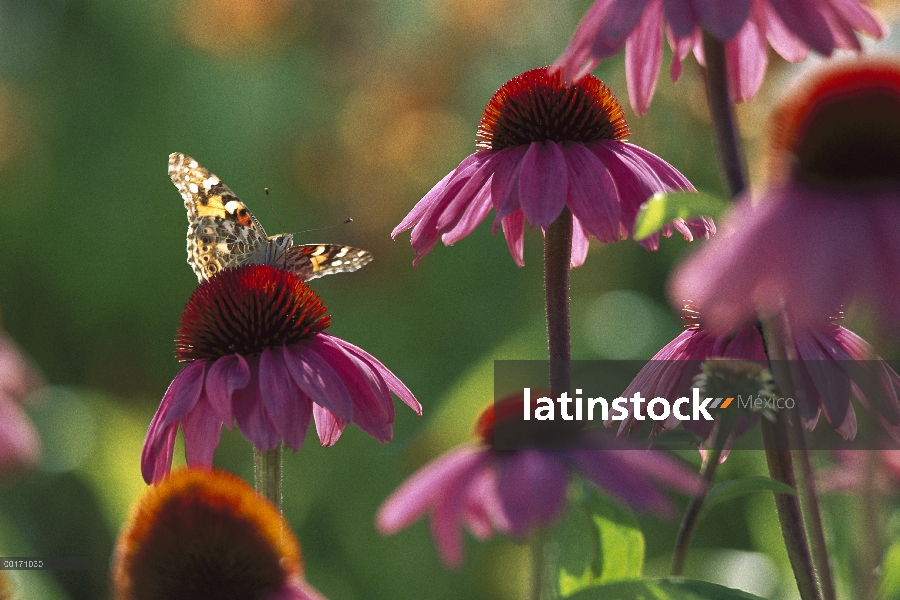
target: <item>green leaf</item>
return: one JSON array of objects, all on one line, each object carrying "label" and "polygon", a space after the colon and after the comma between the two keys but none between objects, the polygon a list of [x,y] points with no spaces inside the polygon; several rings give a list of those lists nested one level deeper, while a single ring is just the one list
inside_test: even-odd
[{"label": "green leaf", "polygon": [[878,598],[881,600],[900,600],[900,541],[892,545],[888,550],[882,564],[882,578],[879,587]]},{"label": "green leaf", "polygon": [[742,495],[759,492],[767,491],[792,495],[796,494],[795,490],[783,483],[761,476],[750,476],[728,480],[718,484],[712,488],[708,494],[701,513],[704,514],[715,505]]},{"label": "green leaf", "polygon": [[674,578],[615,582],[585,589],[572,596],[568,600],[764,600],[758,596],[742,591],[703,581]]},{"label": "green leaf", "polygon": [[645,238],[662,229],[664,225],[678,218],[687,219],[703,216],[717,217],[728,207],[729,203],[721,198],[702,192],[688,192],[680,191],[667,194],[658,193],[642,204],[636,219],[634,238],[639,240]]},{"label": "green leaf", "polygon": [[[583,530],[587,528],[589,543],[582,542],[571,545],[568,539],[557,545],[561,548],[559,577],[560,595],[566,596],[586,587],[613,581],[639,578],[642,574],[645,548],[644,538],[632,511],[602,496],[587,485],[577,511],[573,511]],[[570,550],[575,547],[582,548],[589,547],[591,551],[583,551],[577,556]],[[579,535],[584,539],[584,532]]]}]

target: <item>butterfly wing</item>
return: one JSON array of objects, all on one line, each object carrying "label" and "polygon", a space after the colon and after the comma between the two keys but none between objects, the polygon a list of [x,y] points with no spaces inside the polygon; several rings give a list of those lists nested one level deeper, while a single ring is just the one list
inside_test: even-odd
[{"label": "butterfly wing", "polygon": [[189,222],[187,237],[187,261],[201,282],[225,268],[253,262],[264,262],[268,241],[264,229],[243,202],[213,174],[190,157],[179,153],[172,153],[169,158],[168,172],[173,182],[183,197]]},{"label": "butterfly wing", "polygon": [[347,246],[320,244],[290,246],[284,254],[284,268],[293,272],[306,281],[331,274],[355,271],[367,264],[373,259],[372,255],[367,251]]}]

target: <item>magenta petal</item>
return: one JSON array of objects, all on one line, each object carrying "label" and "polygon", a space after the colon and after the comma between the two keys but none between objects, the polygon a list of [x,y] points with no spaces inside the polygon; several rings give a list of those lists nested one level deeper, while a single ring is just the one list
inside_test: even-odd
[{"label": "magenta petal", "polygon": [[474,196],[466,207],[455,226],[444,234],[441,239],[445,245],[451,245],[470,234],[484,219],[492,207],[491,196],[491,188],[490,181],[482,186],[478,193]]},{"label": "magenta petal", "polygon": [[684,37],[673,38],[673,34],[669,33],[669,42],[673,52],[670,75],[673,82],[677,82],[683,70],[682,62],[690,51],[700,42],[700,35],[698,30],[695,34]]},{"label": "magenta petal", "polygon": [[793,34],[818,53],[827,56],[831,54],[835,46],[833,38],[827,22],[820,11],[821,3],[817,0],[767,0],[774,9],[783,23],[789,27]]},{"label": "magenta petal", "polygon": [[532,226],[547,227],[555,221],[564,207],[568,188],[566,161],[563,151],[554,141],[531,143],[523,159],[519,179],[518,190],[524,215]]},{"label": "magenta petal", "polygon": [[[698,15],[695,10],[694,3],[690,0],[663,0],[664,11],[666,20],[676,38],[684,38],[690,36],[700,24]],[[684,59],[684,53],[680,56]]]},{"label": "magenta petal", "polygon": [[317,434],[320,440],[321,445],[327,447],[334,445],[340,437],[347,422],[339,419],[326,409],[317,404],[313,404],[313,416],[315,423]]},{"label": "magenta petal", "polygon": [[734,37],[742,27],[747,19],[750,11],[751,0],[729,0],[725,2],[721,0],[692,0],[705,30],[721,41],[726,41]]},{"label": "magenta petal", "polygon": [[457,485],[461,481],[468,480],[473,468],[481,468],[489,463],[489,453],[477,446],[465,445],[454,449],[422,467],[409,478],[384,501],[376,514],[376,526],[382,534],[389,535],[407,527],[422,516],[444,488]]},{"label": "magenta petal", "polygon": [[225,425],[231,428],[233,419],[231,399],[234,389],[243,389],[248,385],[250,378],[250,372],[246,361],[243,356],[236,354],[218,358],[210,367],[205,382],[205,388],[207,400]]},{"label": "magenta petal", "polygon": [[768,55],[768,50],[765,39],[753,21],[748,21],[744,27],[735,38],[725,43],[726,59],[729,66],[728,74],[730,91],[734,102],[749,101],[755,96],[761,85],[766,71]]},{"label": "magenta petal", "polygon": [[352,399],[346,385],[329,362],[316,351],[317,343],[313,340],[301,344],[286,346],[283,357],[287,368],[296,384],[304,394],[345,422],[349,422],[352,418]]},{"label": "magenta petal", "polygon": [[214,452],[220,440],[222,426],[222,422],[217,413],[207,402],[200,402],[191,413],[186,416],[182,422],[182,426],[185,442],[185,453],[188,466],[212,468]]},{"label": "magenta petal", "polygon": [[579,26],[573,38],[573,45],[581,30],[591,30],[591,55],[600,58],[616,53],[622,46],[627,36],[633,31],[650,0],[598,0],[588,11]]},{"label": "magenta petal", "polygon": [[887,29],[881,22],[876,15],[871,12],[866,8],[861,0],[831,0],[830,4],[851,27],[876,39],[882,39],[887,33]]},{"label": "magenta petal", "polygon": [[636,114],[641,115],[646,114],[655,89],[662,61],[662,32],[663,18],[661,1],[657,0],[648,5],[634,32],[627,38],[625,63],[628,91],[631,104]]},{"label": "magenta petal", "polygon": [[651,453],[651,460],[655,459],[666,460],[660,452],[630,449],[632,450],[586,450],[569,452],[570,459],[581,472],[601,489],[621,499],[637,510],[648,510],[664,516],[670,516],[673,511],[672,503],[657,488],[650,479],[634,469],[630,463],[640,459],[639,455],[643,453]]},{"label": "magenta petal", "polygon": [[354,357],[349,356],[346,351],[330,340],[330,336],[321,334],[313,340],[316,350],[332,367],[346,385],[353,403],[353,411],[352,422],[365,432],[383,443],[388,441],[392,438],[391,417],[382,406],[383,400],[378,397],[378,392],[373,391],[373,385],[377,386],[377,382],[370,381],[367,377],[367,373],[361,372],[354,361]]},{"label": "magenta petal", "polygon": [[573,226],[572,245],[570,257],[570,268],[577,268],[584,264],[586,259],[589,247],[589,237],[587,233],[581,225],[577,218],[573,217]]},{"label": "magenta petal", "polygon": [[41,444],[37,431],[27,415],[13,398],[0,391],[0,471],[13,470],[34,466],[39,461],[41,450]]},{"label": "magenta petal", "polygon": [[755,2],[752,7],[753,18],[757,23],[772,47],[781,57],[790,62],[795,63],[804,60],[809,52],[809,47],[796,37],[767,2]]},{"label": "magenta petal", "polygon": [[293,381],[285,364],[284,355],[287,349],[283,346],[276,348],[265,348],[260,355],[260,392],[268,414],[279,436],[286,441],[290,433],[292,446],[297,444],[299,434],[300,445],[307,429],[299,430],[305,417],[305,424],[308,428],[311,411],[310,400],[303,395]]},{"label": "magenta petal", "polygon": [[524,260],[523,256],[524,246],[524,214],[520,209],[503,218],[502,225],[504,236],[511,254],[517,266],[524,267]]},{"label": "magenta petal", "polygon": [[204,378],[206,371],[207,360],[196,360],[180,371],[168,388],[161,402],[161,406],[166,405],[165,418],[160,427],[164,427],[181,419],[194,408],[203,391]]},{"label": "magenta petal", "polygon": [[497,161],[497,154],[490,151],[482,151],[478,153],[480,160],[472,165],[476,166],[467,177],[465,183],[444,210],[438,219],[436,225],[438,229],[445,232],[454,227],[462,217],[466,209],[485,187],[490,194],[490,179]]},{"label": "magenta petal", "polygon": [[566,148],[569,171],[569,192],[567,203],[574,217],[578,219],[585,231],[604,243],[618,241],[621,214],[615,182],[604,164],[587,148],[579,144],[570,144]]},{"label": "magenta petal", "polygon": [[521,536],[530,532],[534,528],[552,522],[562,511],[568,479],[568,470],[557,453],[534,450],[519,450],[497,458],[498,480],[498,491],[502,504],[510,522],[510,535]]},{"label": "magenta petal", "polygon": [[281,437],[265,410],[265,405],[260,392],[258,357],[248,357],[247,359],[251,374],[251,380],[246,388],[233,391],[233,406],[234,416],[240,430],[246,439],[252,443],[255,448],[265,451],[271,450],[277,447],[281,441]]},{"label": "magenta petal", "polygon": [[522,208],[519,193],[519,178],[523,159],[527,151],[527,146],[516,146],[503,149],[497,152],[497,160],[495,164],[495,172],[491,180],[491,197],[495,212],[495,225],[507,215]]},{"label": "magenta petal", "polygon": [[387,384],[390,390],[405,404],[415,411],[419,417],[422,413],[422,408],[420,404],[409,389],[388,369],[383,364],[370,354],[362,349],[344,340],[327,334],[322,334],[328,336],[332,341],[342,347],[349,352],[356,355],[359,359],[368,363],[370,367],[377,371]]},{"label": "magenta petal", "polygon": [[178,425],[174,423],[165,426],[161,426],[165,413],[162,405],[150,423],[141,454],[141,472],[146,483],[158,483],[170,471]]}]

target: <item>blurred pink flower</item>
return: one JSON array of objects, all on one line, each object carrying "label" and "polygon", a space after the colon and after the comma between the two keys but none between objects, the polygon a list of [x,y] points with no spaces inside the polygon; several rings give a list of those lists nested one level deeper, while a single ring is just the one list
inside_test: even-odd
[{"label": "blurred pink flower", "polygon": [[[478,130],[478,150],[434,186],[392,232],[392,238],[413,227],[411,241],[418,263],[440,239],[449,246],[471,233],[493,207],[495,214],[493,232],[501,225],[515,263],[523,267],[524,222],[546,229],[568,207],[574,219],[571,266],[579,266],[585,261],[590,236],[605,243],[618,241],[632,234],[639,206],[657,192],[695,189],[685,177],[665,161],[640,147],[622,141],[630,134],[620,106],[604,84],[590,75],[572,86],[564,86],[559,74],[549,76],[547,68],[537,68],[513,78],[498,90],[487,105]],[[706,237],[715,232],[711,219],[696,219],[686,222],[680,219],[665,227],[662,234],[670,236],[675,228],[689,241],[695,236]],[[648,249],[657,249],[659,234],[638,241]]]},{"label": "blurred pink flower", "polygon": [[810,49],[829,57],[835,49],[861,50],[856,31],[878,39],[886,35],[886,27],[867,9],[865,0],[597,0],[581,21],[568,47],[553,66],[565,72],[566,79],[577,80],[593,70],[601,60],[617,53],[625,45],[625,61],[631,105],[638,115],[646,113],[654,92],[662,60],[662,39],[664,30],[673,52],[671,79],[676,82],[682,71],[681,62],[692,49],[698,61],[703,64],[702,30],[724,43],[732,98],[735,102],[752,100],[761,85],[767,65],[769,45],[787,61],[796,62],[803,61]]},{"label": "blurred pink flower", "polygon": [[325,600],[302,578],[303,568],[300,548],[288,524],[275,506],[259,495],[244,481],[226,472],[202,469],[178,469],[156,486],[148,487],[135,503],[130,516],[119,535],[112,563],[112,577],[117,600],[220,600],[224,598],[251,598],[259,600]]},{"label": "blurred pink flower", "polygon": [[883,61],[847,61],[825,69],[792,93],[776,114],[770,152],[773,181],[753,198],[746,196],[737,204],[718,237],[678,268],[671,281],[670,294],[674,301],[688,298],[703,307],[705,323],[716,330],[731,330],[761,314],[785,311],[793,327],[812,327],[827,320],[836,308],[858,297],[870,303],[884,323],[900,328],[900,130],[900,63]]},{"label": "blurred pink flower", "polygon": [[44,385],[43,381],[36,368],[6,334],[0,332],[0,473],[14,472],[36,466],[40,458],[41,446],[38,434],[27,414],[22,410],[21,406],[33,392]]},{"label": "blurred pink flower", "polygon": [[319,297],[296,275],[267,265],[252,265],[223,271],[201,285],[194,291],[182,316],[177,343],[179,360],[189,363],[170,384],[149,427],[140,462],[145,482],[158,482],[170,469],[175,438],[180,423],[184,432],[187,464],[211,467],[223,424],[231,429],[235,420],[242,434],[259,450],[273,450],[283,441],[290,449],[300,449],[310,422],[314,418],[320,442],[328,447],[337,441],[347,423],[352,422],[382,443],[391,440],[394,413],[391,391],[421,416],[421,406],[402,382],[368,352],[323,331],[331,322]]},{"label": "blurred pink flower", "polygon": [[[590,449],[546,450],[525,448],[511,451],[495,451],[492,447],[495,407],[491,405],[480,418],[476,431],[482,442],[459,446],[423,467],[392,493],[379,509],[376,519],[378,529],[384,534],[392,534],[408,526],[428,512],[435,545],[444,563],[455,568],[463,563],[462,529],[467,528],[478,540],[488,539],[495,530],[514,538],[523,538],[537,528],[552,522],[563,512],[570,473],[577,472],[611,495],[637,509],[650,511],[666,516],[673,515],[673,505],[659,488],[665,486],[690,494],[698,492],[704,485],[694,472],[670,456],[658,451],[627,449]],[[498,405],[501,419],[522,418],[522,396],[509,398]]]},{"label": "blurred pink flower", "polygon": [[[836,465],[820,470],[817,478],[822,492],[863,494],[870,484],[881,494],[896,494],[900,489],[900,450],[840,450],[830,454],[835,460]],[[874,464],[867,464],[874,460]]]},{"label": "blurred pink flower", "polygon": [[[846,328],[827,322],[814,329],[798,329],[793,332],[793,344],[799,363],[797,372],[805,386],[798,408],[805,427],[813,431],[821,414],[844,439],[853,439],[857,432],[857,418],[850,401],[852,394],[870,410],[895,439],[900,439],[900,377],[880,359],[868,343]],[[733,334],[716,333],[702,327],[696,311],[686,306],[686,329],[653,357],[621,395],[628,398],[638,391],[645,397],[677,398],[688,395],[703,361],[719,358],[741,360],[768,364],[762,336],[757,325],[749,323]],[[674,414],[658,424],[652,433],[674,428],[679,424],[710,444],[715,422],[702,420],[681,422]],[[619,433],[637,428],[643,423],[632,418],[622,422]],[[740,434],[753,424],[745,419],[736,425],[735,433]],[[881,369],[877,375],[878,388],[873,390],[871,368]]]}]

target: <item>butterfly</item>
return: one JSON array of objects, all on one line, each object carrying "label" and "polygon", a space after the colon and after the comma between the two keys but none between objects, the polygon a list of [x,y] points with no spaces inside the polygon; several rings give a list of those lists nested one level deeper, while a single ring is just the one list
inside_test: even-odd
[{"label": "butterfly", "polygon": [[374,257],[367,251],[347,246],[323,244],[294,245],[292,234],[267,235],[263,227],[241,200],[213,174],[190,157],[180,153],[172,153],[169,157],[168,174],[184,199],[189,223],[187,234],[187,260],[201,283],[225,268],[249,264],[268,264],[289,270],[306,280],[336,273],[355,271],[370,262]]}]

